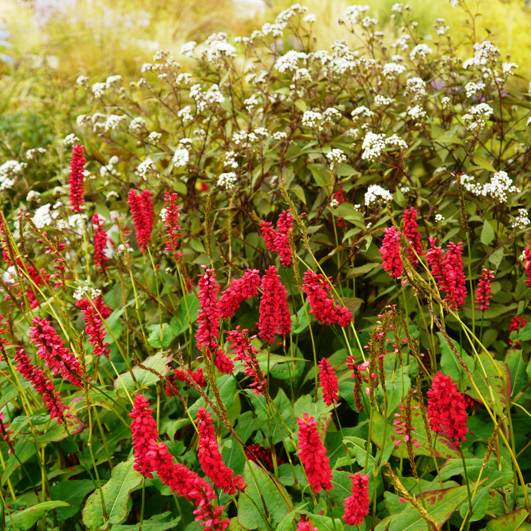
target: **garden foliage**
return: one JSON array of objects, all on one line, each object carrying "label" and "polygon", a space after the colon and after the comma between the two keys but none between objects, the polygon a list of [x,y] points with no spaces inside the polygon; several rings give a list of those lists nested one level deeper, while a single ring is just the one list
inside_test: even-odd
[{"label": "garden foliage", "polygon": [[408,6],[393,5],[394,30],[384,35],[367,6],[352,5],[339,22],[358,38],[356,48],[338,40],[329,50],[316,50],[312,32],[315,17],[297,4],[251,35],[231,42],[220,32],[201,44],[186,43],[181,50],[190,72],[162,49],[131,83],[117,73],[100,80],[81,76],[76,83],[87,99],[76,112],[75,132],[64,139],[65,172],[48,174],[46,150],[36,145],[20,158],[0,164],[3,315],[1,322],[1,518],[5,529],[170,530],[321,530],[529,529],[531,516],[530,324],[526,324],[531,270],[529,203],[531,98],[511,91],[509,81],[518,69],[491,42],[453,41],[444,20],[438,19],[432,36],[420,35]]}]

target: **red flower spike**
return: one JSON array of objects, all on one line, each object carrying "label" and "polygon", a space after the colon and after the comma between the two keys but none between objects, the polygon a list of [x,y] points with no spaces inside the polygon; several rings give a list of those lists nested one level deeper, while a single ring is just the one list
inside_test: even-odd
[{"label": "red flower spike", "polygon": [[263,294],[260,301],[258,326],[259,330],[259,337],[271,344],[274,340],[276,333],[285,336],[291,332],[291,319],[287,299],[287,291],[280,281],[280,277],[275,266],[270,266],[262,278],[261,287]]},{"label": "red flower spike", "polygon": [[130,190],[128,196],[128,202],[131,210],[136,232],[136,239],[141,253],[144,253],[150,242],[154,219],[154,215],[152,199],[152,192],[145,190],[138,194],[136,190]]},{"label": "red flower spike", "polygon": [[353,475],[348,475],[352,480],[352,495],[345,499],[345,512],[343,518],[347,525],[353,526],[357,525],[361,525],[365,517],[369,514],[370,506],[370,501],[368,489],[370,476],[361,474],[358,472]]},{"label": "red flower spike", "polygon": [[491,290],[492,290],[491,283],[492,279],[494,279],[494,272],[487,269],[483,269],[482,274],[479,280],[478,285],[476,292],[476,309],[484,311],[488,309],[492,297]]},{"label": "red flower spike", "polygon": [[[250,460],[256,463],[260,462],[269,470],[273,472],[274,470],[274,466],[271,451],[264,448],[255,443],[253,443],[244,448],[245,456]],[[277,465],[279,466],[286,463],[277,457]]]},{"label": "red flower spike", "polygon": [[173,192],[166,192],[164,199],[167,205],[161,214],[166,230],[167,239],[166,244],[166,248],[176,259],[182,256],[178,253],[180,233],[179,230],[181,228],[178,222],[179,218],[180,208],[177,204],[178,194]]},{"label": "red flower spike", "polygon": [[440,371],[433,379],[432,387],[428,392],[428,415],[430,427],[434,432],[441,433],[445,432],[448,437],[454,439],[455,444],[458,446],[462,440],[466,440],[465,436],[468,431],[467,425],[467,420],[466,405],[464,397],[458,390],[451,377],[445,375]]},{"label": "red flower spike", "polygon": [[338,324],[343,327],[349,326],[353,319],[352,313],[345,307],[339,305],[335,305],[330,294],[331,288],[323,275],[307,270],[304,275],[303,291],[307,296],[310,307],[310,313],[315,316],[317,320],[324,324]]},{"label": "red flower spike", "polygon": [[313,417],[309,417],[307,413],[304,413],[303,419],[296,419],[299,427],[298,442],[298,454],[307,475],[310,486],[318,493],[324,488],[326,490],[332,490],[333,486],[331,482],[332,474],[329,464],[329,460],[326,455],[326,451],[317,428],[317,423]]},{"label": "red flower spike", "polygon": [[219,304],[221,319],[227,319],[233,317],[234,313],[239,307],[242,302],[251,298],[257,295],[260,282],[260,276],[258,270],[247,269],[242,278],[240,279],[233,279],[228,289],[223,292]]},{"label": "red flower spike", "polygon": [[223,460],[218,448],[218,443],[213,423],[212,416],[201,406],[197,412],[197,425],[199,434],[198,451],[198,457],[202,468],[207,477],[209,477],[215,485],[227,494],[233,495],[236,491],[244,491],[246,486],[243,477],[239,475],[235,476],[233,471],[224,464]]},{"label": "red flower spike", "polygon": [[94,355],[99,356],[103,354],[110,360],[110,351],[111,351],[109,343],[105,342],[106,328],[97,309],[93,307],[88,299],[81,299],[77,301],[77,307],[81,310],[85,324],[85,331],[89,339],[88,340],[93,347]]},{"label": "red flower spike", "polygon": [[317,531],[317,528],[312,525],[309,521],[300,521],[297,525],[297,531]]},{"label": "red flower spike", "polygon": [[94,228],[94,263],[98,271],[101,273],[107,268],[106,263],[108,259],[105,254],[108,242],[108,233],[103,229],[104,221],[97,213],[93,215],[92,221]]},{"label": "red flower spike", "polygon": [[79,362],[69,349],[64,346],[64,341],[46,319],[42,319],[36,317],[32,319],[33,326],[29,328],[30,343],[35,343],[39,346],[37,354],[51,370],[54,375],[62,374],[60,375],[79,389],[83,388],[82,379],[82,372]]},{"label": "red flower spike", "polygon": [[292,262],[292,255],[289,237],[291,232],[293,229],[293,217],[289,210],[288,210],[281,213],[277,222],[277,230],[273,229],[272,224],[273,223],[262,220],[260,223],[260,229],[268,250],[279,253],[279,259],[281,264],[285,266],[290,266]]},{"label": "red flower spike", "polygon": [[4,413],[0,412],[0,438],[7,443],[8,447],[9,447],[8,454],[10,454],[14,452],[13,446],[13,442],[10,436],[13,432],[8,425],[2,422],[5,418]]},{"label": "red flower spike", "polygon": [[524,268],[527,275],[528,276],[527,281],[527,286],[531,288],[531,250],[528,245],[524,251]]},{"label": "red flower spike", "polygon": [[[509,337],[513,331],[516,331],[525,327],[526,323],[526,319],[522,316],[516,316],[511,319],[510,323],[509,332]],[[515,345],[516,346],[520,346],[522,342],[518,341],[515,343],[509,338],[509,345],[511,346]]]},{"label": "red flower spike", "polygon": [[112,309],[105,303],[103,299],[103,295],[100,295],[94,299],[93,302],[94,305],[97,309],[103,319],[106,319],[110,317],[112,313]]},{"label": "red flower spike", "polygon": [[337,403],[339,390],[338,378],[328,359],[324,358],[319,363],[319,379],[323,392],[324,401],[328,406]]},{"label": "red flower spike", "polygon": [[446,283],[448,290],[448,294],[445,300],[449,303],[450,308],[457,309],[464,304],[467,295],[466,280],[462,258],[463,248],[463,242],[455,244],[451,241],[448,245],[448,249],[444,257],[444,265],[445,269]]},{"label": "red flower spike", "polygon": [[387,271],[392,278],[398,278],[401,276],[403,269],[403,264],[400,255],[400,237],[401,233],[397,231],[394,226],[383,230],[385,235],[380,250],[383,260],[382,268]]},{"label": "red flower spike", "polygon": [[66,416],[69,416],[69,410],[62,400],[60,394],[56,391],[55,387],[41,368],[32,364],[29,357],[23,349],[19,349],[16,354],[15,359],[17,370],[24,378],[31,382],[34,389],[41,397],[46,408],[50,414],[51,419],[57,418],[59,423],[63,422],[66,410]]},{"label": "red flower spike", "polygon": [[83,153],[83,145],[75,145],[72,149],[72,156],[70,164],[69,184],[70,186],[70,203],[72,212],[81,212],[81,208],[84,202],[84,166],[86,162]]},{"label": "red flower spike", "polygon": [[[177,379],[178,380],[189,385],[189,378],[196,382],[200,387],[206,387],[207,383],[204,377],[204,373],[203,369],[199,368],[194,372],[188,369],[184,370],[186,371],[176,369],[172,374],[168,376],[168,380],[175,385]],[[165,390],[167,396],[173,396],[174,393],[170,385],[166,385]]]},{"label": "red flower spike", "polygon": [[418,264],[419,261],[415,254],[415,251],[418,256],[422,256],[423,252],[421,240],[421,235],[419,231],[417,222],[418,212],[414,207],[404,210],[403,219],[403,227],[404,235],[409,244],[407,249],[410,260],[412,264]]}]

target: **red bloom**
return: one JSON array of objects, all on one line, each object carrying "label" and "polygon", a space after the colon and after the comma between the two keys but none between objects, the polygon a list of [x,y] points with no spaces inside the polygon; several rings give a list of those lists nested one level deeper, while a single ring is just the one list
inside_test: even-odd
[{"label": "red bloom", "polygon": [[[188,369],[184,370],[185,371],[176,369],[172,374],[168,376],[168,380],[175,385],[176,379],[184,383],[189,384],[189,378],[196,382],[200,387],[206,387],[207,384],[204,377],[204,370],[200,368],[195,372]],[[165,390],[167,396],[173,396],[173,391],[170,385],[166,385]]]},{"label": "red bloom", "polygon": [[10,437],[10,435],[14,433],[7,424],[2,422],[5,418],[4,413],[0,412],[0,439],[6,442],[9,448],[8,453],[9,454],[13,453],[13,443]]},{"label": "red bloom", "polygon": [[234,364],[232,360],[228,357],[223,349],[217,347],[216,355],[214,360],[214,364],[218,370],[222,373],[227,374],[231,374],[234,368]]},{"label": "red bloom", "polygon": [[235,476],[233,471],[225,465],[220,454],[212,417],[202,406],[197,410],[197,425],[199,434],[198,451],[198,457],[202,468],[207,477],[209,477],[216,486],[228,494],[234,494],[236,490],[245,491],[245,485],[243,477],[239,475]]},{"label": "red bloom", "polygon": [[147,190],[142,191],[138,196],[136,190],[130,190],[128,196],[128,202],[131,210],[136,232],[136,239],[141,253],[144,253],[150,241],[154,220],[154,216],[152,198],[152,193]]},{"label": "red bloom", "polygon": [[107,248],[108,238],[107,231],[103,230],[104,220],[97,213],[93,215],[92,221],[94,228],[94,262],[96,267],[101,274],[107,267],[105,263],[108,259],[105,254]]},{"label": "red bloom", "polygon": [[415,254],[415,251],[418,256],[422,256],[423,252],[420,233],[418,229],[417,219],[418,213],[414,207],[404,210],[403,219],[403,227],[404,235],[409,244],[407,249],[410,260],[413,264],[418,264],[418,260]]},{"label": "red bloom", "polygon": [[65,414],[65,410],[67,411],[66,415],[69,416],[68,408],[62,400],[60,394],[56,391],[55,387],[41,368],[32,364],[29,357],[23,349],[19,349],[16,354],[15,358],[18,372],[25,378],[31,382],[33,387],[41,397],[46,408],[49,412],[52,419],[57,418],[59,423],[63,422]]},{"label": "red bloom", "polygon": [[104,296],[100,295],[94,299],[93,302],[94,305],[97,309],[101,315],[102,318],[105,319],[109,318],[112,313],[112,309],[104,302],[103,297]]},{"label": "red bloom", "polygon": [[81,213],[81,208],[84,202],[84,196],[83,198],[84,188],[83,184],[84,178],[84,166],[86,162],[83,153],[83,145],[75,145],[72,149],[72,158],[70,164],[70,173],[69,177],[70,191],[70,201],[72,212],[76,211]]},{"label": "red bloom", "polygon": [[222,319],[233,317],[234,313],[242,302],[251,298],[257,295],[260,282],[260,276],[258,270],[247,269],[241,279],[233,279],[228,289],[225,290],[222,295],[219,303],[220,313]]},{"label": "red bloom", "polygon": [[528,287],[531,287],[531,249],[527,246],[524,251],[524,266],[526,274],[528,275],[527,284]]},{"label": "red bloom", "polygon": [[134,400],[134,406],[132,411],[129,415],[133,420],[131,424],[132,440],[132,444],[134,452],[134,469],[139,472],[144,476],[149,478],[153,477],[152,471],[154,470],[150,462],[148,453],[151,448],[151,442],[156,442],[158,435],[156,423],[153,418],[151,409],[149,407],[149,401],[142,395],[136,394]]},{"label": "red bloom", "polygon": [[293,228],[293,217],[288,209],[287,211],[281,213],[277,222],[277,230],[272,228],[272,223],[262,220],[260,223],[260,227],[265,243],[270,251],[279,253],[279,259],[281,264],[285,266],[291,265],[292,261],[292,255],[289,236]]},{"label": "red bloom", "polygon": [[337,402],[338,398],[339,390],[338,378],[328,359],[324,358],[319,362],[319,379],[323,392],[324,402],[329,406]]},{"label": "red bloom", "polygon": [[227,332],[227,339],[230,344],[230,348],[234,349],[237,361],[243,361],[246,367],[245,374],[254,380],[249,386],[253,391],[255,395],[263,394],[267,386],[267,379],[261,380],[258,362],[256,358],[258,351],[249,341],[254,338],[248,338],[248,332],[245,328],[241,333],[239,325],[235,330]]},{"label": "red bloom", "polygon": [[299,427],[298,444],[298,454],[306,472],[310,486],[319,494],[321,488],[328,490],[332,490],[333,486],[331,482],[332,474],[329,464],[329,460],[326,454],[326,450],[321,439],[319,432],[316,427],[317,423],[313,417],[309,417],[307,413],[304,413],[303,419],[296,419]]},{"label": "red bloom", "polygon": [[445,375],[440,371],[433,379],[432,387],[428,392],[428,415],[430,427],[434,432],[441,433],[446,432],[447,436],[454,439],[456,445],[459,445],[461,440],[466,440],[465,436],[468,431],[467,425],[467,420],[466,405],[464,397],[458,390],[451,377]]},{"label": "red bloom", "polygon": [[297,525],[297,531],[317,531],[317,528],[312,525],[309,521],[303,521],[301,520]]},{"label": "red bloom", "polygon": [[400,255],[400,237],[401,233],[397,231],[394,226],[383,230],[385,235],[380,250],[383,260],[382,268],[387,271],[392,278],[398,278],[401,276],[403,269],[403,264]]},{"label": "red bloom", "polygon": [[180,208],[177,204],[178,197],[177,193],[166,192],[165,195],[164,200],[167,204],[166,208],[161,212],[161,216],[166,229],[167,238],[166,249],[173,254],[176,258],[180,257],[180,253],[178,253],[180,233],[179,230],[181,228],[178,222],[179,218]]},{"label": "red bloom", "polygon": [[37,354],[51,370],[54,375],[61,374],[63,378],[70,382],[79,389],[83,388],[82,379],[82,373],[81,368],[77,359],[64,345],[64,341],[60,338],[55,330],[47,320],[36,317],[32,319],[33,326],[29,328],[30,343],[35,343],[39,346]]},{"label": "red bloom", "polygon": [[77,301],[77,307],[82,311],[85,324],[85,331],[89,339],[88,340],[93,347],[94,355],[99,356],[103,354],[110,359],[110,348],[109,343],[105,342],[105,337],[106,331],[99,312],[93,307],[88,299],[81,299]]},{"label": "red bloom", "polygon": [[287,299],[287,293],[286,289],[282,284],[277,270],[275,266],[270,266],[262,278],[261,287],[263,294],[260,303],[259,312],[260,316],[258,325],[260,337],[267,342],[272,343],[277,332],[281,335],[288,335],[291,331],[291,319]]},{"label": "red bloom", "polygon": [[[274,471],[274,467],[273,462],[271,451],[264,448],[255,443],[253,443],[245,447],[244,451],[247,458],[248,459],[256,463],[261,462],[269,471]],[[277,457],[277,465],[285,464],[283,463],[285,462]]]},{"label": "red bloom", "polygon": [[361,474],[358,472],[353,475],[348,475],[352,480],[352,495],[345,499],[345,513],[342,519],[350,526],[361,525],[365,517],[369,514],[370,506],[370,500],[368,490],[370,476]]},{"label": "red bloom", "polygon": [[431,269],[431,273],[436,282],[439,289],[446,291],[443,257],[443,252],[441,247],[436,245],[437,240],[433,237],[429,237],[430,248],[426,254],[426,260]]},{"label": "red bloom", "polygon": [[491,280],[494,279],[494,271],[490,271],[487,269],[483,269],[482,274],[480,278],[476,292],[476,309],[483,310],[481,311],[487,310],[490,304],[490,299],[492,298],[491,289]]},{"label": "red bloom", "polygon": [[345,307],[336,304],[335,306],[330,294],[331,288],[323,275],[309,270],[304,273],[303,291],[307,295],[310,308],[310,313],[315,316],[317,320],[324,324],[338,324],[343,327],[348,326],[352,321],[353,317],[351,312]]},{"label": "red bloom", "polygon": [[[510,323],[509,332],[509,336],[510,336],[512,332],[524,328],[526,324],[526,319],[522,316],[516,316],[511,319]],[[513,346],[514,343],[516,346],[520,346],[522,342],[518,341],[515,344],[509,337],[509,346]]]}]

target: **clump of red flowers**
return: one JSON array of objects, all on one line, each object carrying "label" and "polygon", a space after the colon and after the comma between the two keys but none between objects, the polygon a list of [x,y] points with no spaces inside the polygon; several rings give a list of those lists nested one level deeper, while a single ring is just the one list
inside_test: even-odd
[{"label": "clump of red flowers", "polygon": [[323,275],[309,270],[304,273],[304,283],[302,289],[307,296],[310,307],[310,313],[319,321],[324,324],[338,324],[343,327],[348,326],[352,321],[353,317],[351,312],[345,307],[339,305],[335,305],[330,294],[331,288]]},{"label": "clump of red flowers", "polygon": [[97,213],[92,217],[92,221],[94,229],[94,264],[99,272],[103,272],[106,268],[106,263],[108,259],[105,254],[107,249],[108,238],[107,231],[103,230],[104,220]]},{"label": "clump of red flowers", "polygon": [[494,272],[487,269],[483,269],[482,274],[479,280],[478,285],[476,292],[476,309],[484,311],[488,309],[492,297],[491,290],[492,290],[491,283],[492,279],[494,279]]},{"label": "clump of red flowers", "polygon": [[12,454],[14,450],[13,447],[13,443],[11,439],[10,435],[14,433],[7,424],[3,422],[5,419],[4,413],[0,411],[0,439],[7,443],[8,447],[9,447],[8,454]]},{"label": "clump of red flowers", "polygon": [[317,423],[313,417],[309,417],[307,413],[304,413],[303,419],[296,419],[299,427],[298,442],[298,455],[304,467],[310,485],[318,494],[323,487],[326,490],[332,490],[333,486],[331,482],[332,475],[326,451],[317,428]]},{"label": "clump of red flowers", "polygon": [[260,276],[258,270],[247,269],[242,278],[232,280],[229,287],[223,292],[219,302],[220,313],[221,319],[227,319],[233,317],[234,313],[239,307],[242,302],[251,298],[257,295],[260,284]]},{"label": "clump of red flowers", "polygon": [[458,391],[456,386],[451,377],[440,372],[433,378],[432,387],[428,392],[428,415],[430,428],[437,433],[445,433],[450,438],[454,439],[455,444],[459,445],[462,440],[466,440],[465,436],[468,431],[467,422],[466,403],[463,395]]},{"label": "clump of red flowers", "polygon": [[223,460],[218,448],[218,443],[213,423],[212,416],[201,406],[197,412],[197,424],[199,436],[198,449],[198,457],[202,468],[207,477],[209,477],[215,485],[226,493],[231,495],[237,491],[244,491],[246,486],[243,477],[239,475],[234,476],[234,472],[224,464]]},{"label": "clump of red flowers", "polygon": [[65,414],[65,410],[68,411],[68,407],[65,405],[55,387],[40,367],[32,364],[29,357],[23,349],[19,349],[16,354],[15,359],[18,372],[26,379],[31,382],[34,389],[41,397],[46,408],[50,414],[51,419],[57,418],[59,423],[63,422]]},{"label": "clump of red flowers", "polygon": [[167,205],[161,212],[161,217],[166,228],[167,241],[166,242],[166,248],[177,260],[182,256],[178,253],[180,233],[179,230],[181,228],[178,222],[179,218],[180,208],[177,204],[178,194],[173,192],[166,192],[164,198]]},{"label": "clump of red flowers", "polygon": [[338,379],[335,371],[331,365],[328,359],[324,358],[319,363],[319,379],[323,392],[323,396],[324,402],[329,406],[338,402],[339,388]]},{"label": "clump of red flowers", "polygon": [[280,281],[280,277],[275,266],[270,266],[262,278],[261,287],[263,294],[260,301],[258,326],[259,330],[259,337],[272,344],[276,333],[284,336],[290,333],[292,324],[287,299],[287,291]]},{"label": "clump of red flowers", "polygon": [[278,252],[280,263],[285,266],[291,265],[292,261],[292,255],[289,237],[291,232],[293,229],[293,217],[289,210],[288,210],[281,213],[277,222],[277,230],[273,228],[272,223],[262,220],[260,223],[260,228],[265,242],[268,248],[272,252]]},{"label": "clump of red flowers", "polygon": [[82,380],[82,371],[78,360],[69,349],[64,346],[64,341],[46,319],[35,317],[32,321],[33,326],[29,328],[30,343],[35,343],[39,346],[37,354],[51,370],[54,375],[62,374],[60,375],[79,389],[83,387]]},{"label": "clump of red flowers", "polygon": [[[260,461],[269,471],[274,471],[274,466],[273,461],[272,454],[270,450],[266,449],[255,443],[248,445],[244,449],[246,458],[254,462]],[[285,462],[277,456],[277,465],[281,466]]]},{"label": "clump of red flowers", "polygon": [[[191,379],[201,387],[206,387],[207,383],[204,377],[204,373],[203,369],[199,368],[195,372],[188,369],[182,370],[177,369],[170,375],[166,378],[170,381],[169,382],[175,385],[176,380],[189,384],[190,380]],[[173,396],[174,392],[170,385],[166,385],[165,390],[167,396]]]},{"label": "clump of red flowers", "polygon": [[403,269],[403,264],[400,255],[400,237],[401,233],[393,226],[384,230],[384,238],[380,250],[382,256],[383,262],[382,266],[385,271],[387,271],[392,278],[398,278],[402,275]]},{"label": "clump of red flowers", "polygon": [[91,302],[87,299],[81,299],[77,301],[77,307],[81,310],[85,324],[85,331],[88,337],[88,341],[93,347],[94,355],[99,356],[103,354],[108,358],[110,358],[110,345],[105,340],[105,325],[104,325],[100,314],[96,308],[92,306]]},{"label": "clump of red flowers", "polygon": [[84,202],[83,192],[84,194],[84,166],[86,162],[83,153],[83,145],[74,145],[72,149],[72,156],[70,164],[69,185],[70,203],[72,212],[81,212],[81,208]]},{"label": "clump of red flowers", "polygon": [[361,525],[365,517],[369,514],[370,504],[369,491],[368,489],[370,476],[361,474],[358,472],[353,475],[348,475],[352,480],[352,485],[351,496],[345,499],[345,511],[343,519],[349,526]]},{"label": "clump of red flowers", "polygon": [[529,246],[526,246],[526,247],[524,251],[524,268],[527,275],[528,276],[527,281],[527,286],[531,288],[531,250]]},{"label": "clump of red flowers", "polygon": [[136,239],[141,253],[144,253],[150,241],[154,220],[154,215],[152,197],[152,193],[148,190],[143,190],[140,194],[135,190],[130,190],[128,196],[128,203],[131,210],[136,233]]},{"label": "clump of red flowers", "polygon": [[405,210],[403,216],[403,232],[405,237],[408,242],[407,250],[410,261],[414,264],[418,264],[419,262],[417,255],[422,257],[423,251],[421,240],[421,235],[418,229],[417,217],[419,212],[413,207]]},{"label": "clump of red flowers", "polygon": [[[516,316],[511,319],[510,323],[509,332],[509,336],[510,336],[512,332],[517,331],[525,327],[526,323],[526,319],[522,316]],[[511,346],[515,345],[516,346],[520,346],[522,342],[518,341],[515,343],[509,338],[509,345]]]}]

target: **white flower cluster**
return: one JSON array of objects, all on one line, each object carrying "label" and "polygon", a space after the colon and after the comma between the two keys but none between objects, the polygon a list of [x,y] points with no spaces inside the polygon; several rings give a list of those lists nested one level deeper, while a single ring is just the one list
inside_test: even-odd
[{"label": "white flower cluster", "polygon": [[217,63],[224,57],[236,57],[236,48],[228,42],[228,36],[223,32],[211,34],[205,42],[206,49],[203,53],[203,55],[209,63]]},{"label": "white flower cluster", "polygon": [[341,163],[346,162],[347,158],[342,150],[337,148],[332,150],[326,154],[326,158],[327,158],[331,168],[333,170],[338,167]]},{"label": "white flower cluster", "polygon": [[408,41],[410,39],[410,35],[406,34],[402,34],[392,45],[391,44],[392,48],[399,48],[404,51],[408,49],[409,46]]},{"label": "white flower cluster", "polygon": [[405,71],[406,67],[403,65],[394,62],[385,64],[382,70],[382,75],[389,79],[393,79],[397,77]]},{"label": "white flower cluster", "polygon": [[513,180],[509,177],[505,171],[499,171],[493,175],[488,183],[484,184],[477,183],[473,177],[465,174],[461,175],[461,182],[465,190],[470,192],[477,196],[481,196],[487,198],[491,198],[500,203],[507,203],[509,193],[520,193],[520,189],[513,185]]},{"label": "white flower cluster", "polygon": [[137,117],[133,119],[132,119],[129,125],[129,129],[132,133],[140,135],[141,134],[146,131],[146,124],[145,120],[141,117]]},{"label": "white flower cluster", "polygon": [[190,89],[190,96],[195,100],[198,112],[203,112],[208,105],[216,104],[220,104],[224,102],[225,98],[221,92],[218,85],[214,84],[205,92],[202,91],[200,84],[195,84]]},{"label": "white flower cluster", "polygon": [[392,98],[387,98],[382,95],[376,95],[374,99],[374,103],[376,107],[382,107],[390,105],[395,100]]},{"label": "white flower cluster", "polygon": [[144,161],[139,164],[136,170],[136,172],[142,179],[146,180],[151,171],[152,172],[156,171],[156,167],[154,162],[148,155]]},{"label": "white flower cluster", "polygon": [[437,223],[441,223],[443,222],[445,218],[439,213],[438,212],[435,216],[435,220]]},{"label": "white flower cluster", "polygon": [[426,89],[426,84],[421,78],[416,77],[407,79],[405,94],[411,94],[414,100],[419,100],[423,98],[427,94]]},{"label": "white flower cluster", "polygon": [[188,105],[182,109],[178,111],[177,115],[185,124],[188,122],[193,120],[193,117],[191,113],[191,107]]},{"label": "white flower cluster", "polygon": [[52,224],[53,219],[58,218],[59,212],[50,212],[52,205],[49,203],[38,208],[35,212],[32,219],[33,222],[37,228],[41,229]]},{"label": "white flower cluster", "polygon": [[450,28],[446,24],[446,22],[444,18],[437,18],[434,26],[437,34],[442,36],[443,35],[444,35],[448,32]]},{"label": "white flower cluster", "polygon": [[44,148],[35,148],[27,150],[26,154],[26,158],[29,160],[36,160],[36,156],[37,154],[42,155],[46,153],[46,149]]},{"label": "white flower cluster", "polygon": [[531,220],[529,219],[527,211],[522,208],[518,210],[518,215],[514,221],[513,220],[512,227],[515,228],[520,229],[524,229],[530,225],[531,224]]},{"label": "white flower cluster", "polygon": [[21,175],[26,167],[26,163],[21,163],[17,161],[13,160],[9,160],[0,166],[0,190],[5,190],[11,188],[14,184],[17,176]]},{"label": "white flower cluster", "polygon": [[74,292],[73,297],[76,300],[80,300],[89,296],[92,301],[101,295],[101,290],[80,285],[79,285]]},{"label": "white flower cluster", "polygon": [[302,118],[302,125],[311,129],[317,129],[319,132],[323,130],[322,124],[323,120],[323,117],[321,113],[317,111],[309,110],[311,111],[305,111]]},{"label": "white flower cluster", "polygon": [[162,138],[162,134],[158,132],[154,131],[150,133],[148,137],[148,141],[152,143],[156,143],[160,142],[161,138]]},{"label": "white flower cluster", "polygon": [[425,44],[417,44],[413,49],[410,54],[410,60],[412,61],[416,61],[414,60],[419,59],[423,60],[427,58],[427,56],[433,52],[434,51]]},{"label": "white flower cluster", "polygon": [[334,209],[338,207],[339,205],[339,201],[335,198],[333,198],[330,202],[329,204],[330,208]]},{"label": "white flower cluster", "polygon": [[481,82],[473,83],[475,82],[469,82],[465,87],[465,91],[467,99],[468,98],[470,98],[478,92],[482,91],[485,87],[485,83]]},{"label": "white flower cluster", "polygon": [[189,152],[186,148],[180,147],[179,146],[174,153],[172,160],[174,164],[175,167],[186,167],[189,161],[190,156]]},{"label": "white flower cluster", "polygon": [[354,122],[358,121],[358,119],[362,117],[369,118],[373,116],[374,116],[374,112],[370,110],[366,107],[364,106],[360,106],[353,110],[351,114]]},{"label": "white flower cluster", "polygon": [[271,135],[274,140],[278,141],[285,140],[287,137],[287,133],[278,131],[280,132],[276,132]]},{"label": "white flower cluster", "polygon": [[27,195],[26,200],[29,202],[38,200],[41,194],[38,192],[34,190],[30,190]]},{"label": "white flower cluster", "polygon": [[387,190],[378,185],[370,185],[365,195],[365,205],[369,207],[372,203],[376,203],[382,201],[392,201],[393,199],[392,194]]},{"label": "white flower cluster", "polygon": [[198,44],[194,41],[189,41],[181,46],[180,54],[181,53],[183,55],[188,57],[192,57],[194,51],[197,45]]},{"label": "white flower cluster", "polygon": [[361,21],[362,15],[370,9],[368,5],[361,6],[363,5],[353,5],[348,7],[344,14],[346,21],[353,25]]},{"label": "white flower cluster", "polygon": [[236,153],[233,151],[227,151],[225,155],[225,159],[223,164],[226,168],[227,167],[234,169],[237,169],[239,165],[236,161]]},{"label": "white flower cluster", "polygon": [[230,191],[236,187],[237,181],[237,177],[235,172],[229,172],[227,173],[222,173],[218,178],[217,185]]},{"label": "white flower cluster", "polygon": [[107,132],[111,130],[116,130],[120,125],[124,120],[125,122],[126,117],[122,115],[111,115],[107,117],[104,127],[105,131]]},{"label": "white flower cluster", "polygon": [[490,106],[485,103],[481,103],[470,108],[467,113],[462,116],[462,118],[466,126],[469,131],[474,132],[486,126],[486,120],[493,114],[493,110]]},{"label": "white flower cluster", "polygon": [[67,147],[71,147],[77,144],[79,144],[80,141],[78,137],[73,133],[72,133],[68,135],[63,139],[63,144]]},{"label": "white flower cluster", "polygon": [[450,97],[446,96],[441,99],[442,106],[445,110],[446,109],[449,107],[451,101]]},{"label": "white flower cluster", "polygon": [[284,55],[278,58],[275,64],[275,68],[281,73],[292,72],[296,72],[299,68],[299,61],[307,60],[308,56],[305,52],[299,52],[295,50],[290,50]]},{"label": "white flower cluster", "polygon": [[362,156],[362,160],[373,161],[379,158],[382,154],[386,147],[397,148],[401,150],[404,150],[408,148],[407,143],[395,134],[387,138],[385,134],[380,134],[368,132],[365,137],[362,146],[363,151]]},{"label": "white flower cluster", "polygon": [[472,66],[480,67],[484,67],[488,64],[489,60],[494,59],[500,55],[499,49],[494,46],[490,41],[485,41],[482,43],[475,43],[474,46],[475,53],[473,58],[467,60],[463,63],[463,67],[466,69]]},{"label": "white flower cluster", "polygon": [[414,106],[407,109],[407,113],[411,118],[412,119],[416,121],[416,125],[420,125],[420,120],[422,120],[425,116],[426,118],[426,112],[418,105]]}]

